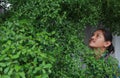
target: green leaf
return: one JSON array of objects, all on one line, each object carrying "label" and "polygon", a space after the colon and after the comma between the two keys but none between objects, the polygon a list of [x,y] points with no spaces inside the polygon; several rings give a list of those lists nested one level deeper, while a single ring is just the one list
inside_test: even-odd
[{"label": "green leaf", "polygon": [[4,63],[0,63],[1,68],[2,67],[5,67],[7,65]]},{"label": "green leaf", "polygon": [[23,72],[19,72],[19,74],[22,78],[26,78],[25,75],[25,73]]}]

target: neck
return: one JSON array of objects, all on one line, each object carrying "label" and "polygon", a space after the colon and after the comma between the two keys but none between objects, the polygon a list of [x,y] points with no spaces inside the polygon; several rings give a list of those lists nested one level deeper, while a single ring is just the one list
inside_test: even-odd
[{"label": "neck", "polygon": [[95,54],[95,58],[98,59],[100,58],[105,51],[107,49],[103,48],[94,48]]}]

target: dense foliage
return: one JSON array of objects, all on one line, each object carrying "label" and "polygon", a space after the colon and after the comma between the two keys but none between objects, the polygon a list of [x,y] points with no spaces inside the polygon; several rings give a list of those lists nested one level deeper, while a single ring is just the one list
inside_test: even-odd
[{"label": "dense foliage", "polygon": [[[100,22],[102,22],[114,32],[120,33],[119,30],[119,24],[120,24],[118,19],[120,15],[119,13],[120,3],[115,0],[98,0],[97,2],[94,0],[18,0],[20,1],[13,0],[9,0],[9,1],[12,5],[12,9],[8,11],[5,12],[4,15],[0,16],[0,71],[0,77],[3,78],[49,78],[47,77],[54,78],[99,78],[108,76],[110,78],[114,75],[118,76],[119,72],[117,70],[117,61],[113,59],[111,61],[111,56],[107,63],[103,59],[99,60],[95,59],[92,51],[88,48],[87,47],[84,42],[84,30],[86,26],[91,25],[95,26],[96,25]],[[114,64],[112,63],[115,62]]]}]

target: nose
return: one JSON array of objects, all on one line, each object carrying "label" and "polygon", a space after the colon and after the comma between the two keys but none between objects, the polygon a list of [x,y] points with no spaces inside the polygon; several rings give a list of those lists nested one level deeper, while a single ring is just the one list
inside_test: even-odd
[{"label": "nose", "polygon": [[92,37],[91,35],[91,40],[94,40],[95,39],[95,35],[93,35]]}]

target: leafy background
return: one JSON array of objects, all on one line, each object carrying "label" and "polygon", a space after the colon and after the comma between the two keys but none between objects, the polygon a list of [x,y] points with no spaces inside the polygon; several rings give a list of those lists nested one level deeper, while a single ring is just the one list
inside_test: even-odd
[{"label": "leafy background", "polygon": [[[96,60],[93,56],[93,52],[85,45],[84,40],[84,31],[87,26],[96,26],[100,23],[111,30],[114,33],[119,35],[120,33],[120,19],[119,21],[120,13],[120,2],[116,0],[97,0],[99,1],[91,0],[37,0],[18,0],[20,1],[13,0],[9,0],[9,1],[12,5],[12,6],[11,10],[7,11],[3,14],[0,17],[0,72],[0,77],[3,78],[58,78],[95,78],[99,78],[108,76],[112,78],[112,75],[117,71],[113,72],[112,66],[107,66],[104,62],[103,60],[96,61]],[[116,60],[113,61],[116,62]]]}]

